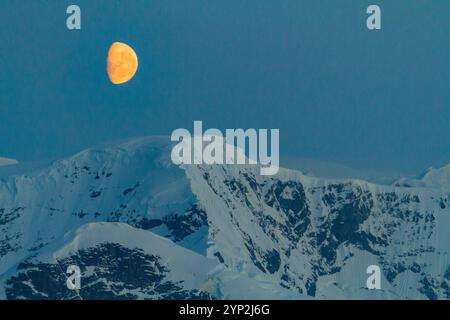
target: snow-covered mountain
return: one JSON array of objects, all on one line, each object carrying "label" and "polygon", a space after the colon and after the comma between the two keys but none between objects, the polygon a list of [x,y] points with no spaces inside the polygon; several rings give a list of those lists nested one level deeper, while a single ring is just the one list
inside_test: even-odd
[{"label": "snow-covered mountain", "polygon": [[8,158],[0,157],[0,166],[8,166],[18,164],[18,161],[17,160]]},{"label": "snow-covered mountain", "polygon": [[[440,173],[432,181],[439,181],[439,188],[427,186],[382,186],[359,180],[333,180],[310,177],[293,170],[281,169],[275,177],[261,176],[257,166],[213,165],[197,165],[175,166],[170,159],[172,144],[165,138],[140,138],[103,148],[90,149],[37,170],[5,176],[0,181],[0,298],[18,299],[22,298],[91,299],[96,298],[139,299],[218,299],[383,298],[450,298],[450,191]],[[82,270],[82,289],[73,291],[67,288],[65,268],[74,263]],[[382,271],[382,290],[366,289],[367,266],[379,265]]]}]

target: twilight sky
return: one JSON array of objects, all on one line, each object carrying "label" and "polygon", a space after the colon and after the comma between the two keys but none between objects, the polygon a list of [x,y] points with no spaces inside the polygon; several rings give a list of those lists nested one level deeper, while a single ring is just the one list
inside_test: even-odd
[{"label": "twilight sky", "polygon": [[[0,6],[0,93],[0,156],[26,161],[66,156],[99,143],[141,135],[170,135],[175,128],[193,129],[193,120],[203,120],[204,128],[280,128],[280,156],[302,157],[339,163],[356,168],[394,172],[419,172],[430,166],[440,166],[450,161],[450,0],[421,1],[301,0],[217,0],[158,0],[34,1],[2,0]],[[141,60],[135,79],[124,85],[116,87],[109,82],[105,69],[108,48],[113,41],[121,41],[132,45]],[[365,27],[366,9],[369,4],[379,4],[382,10],[382,31],[370,31]],[[82,13],[82,31],[66,30],[66,7],[71,4],[80,5]]]}]

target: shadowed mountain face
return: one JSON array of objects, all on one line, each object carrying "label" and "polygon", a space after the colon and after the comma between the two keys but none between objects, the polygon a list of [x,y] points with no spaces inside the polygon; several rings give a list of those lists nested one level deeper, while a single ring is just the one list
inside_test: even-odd
[{"label": "shadowed mountain face", "polygon": [[[274,177],[260,176],[258,166],[174,166],[170,159],[171,145],[161,138],[141,138],[108,148],[85,151],[36,171],[3,178],[0,182],[0,297],[12,299],[175,299],[243,298],[235,287],[244,284],[257,289],[245,291],[245,298],[259,298],[258,286],[266,287],[265,293],[271,298],[408,298],[429,299],[450,298],[450,194],[446,182],[429,173],[427,182],[392,187],[377,185],[359,180],[332,180],[310,177],[293,170],[282,170]],[[78,265],[82,273],[82,288],[77,291],[67,289],[65,269],[72,264]],[[367,267],[371,265],[379,265],[382,272],[382,290],[366,290]],[[236,278],[242,279],[239,285],[231,281]]]},{"label": "shadowed mountain face", "polygon": [[[116,243],[106,243],[86,249],[82,249],[70,256],[59,260],[55,263],[43,263],[23,262],[18,265],[17,274],[9,278],[6,282],[6,298],[11,299],[89,299],[93,300],[100,299],[135,299],[153,297],[160,299],[212,299],[210,294],[196,290],[187,290],[183,288],[183,281],[175,282],[166,279],[170,269],[162,264],[159,256],[147,254],[140,249],[128,249]],[[81,268],[81,273],[88,275],[83,277],[83,284],[80,290],[70,290],[66,285],[67,276],[64,271],[71,265],[76,265]]]}]

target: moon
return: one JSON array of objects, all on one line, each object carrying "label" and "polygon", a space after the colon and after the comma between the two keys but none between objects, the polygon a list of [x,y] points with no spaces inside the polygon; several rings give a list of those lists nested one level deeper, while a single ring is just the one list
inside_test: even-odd
[{"label": "moon", "polygon": [[108,53],[107,64],[107,71],[110,81],[114,84],[122,84],[127,82],[133,78],[138,68],[138,58],[134,50],[128,45],[124,43],[118,42],[114,42],[111,46]]}]

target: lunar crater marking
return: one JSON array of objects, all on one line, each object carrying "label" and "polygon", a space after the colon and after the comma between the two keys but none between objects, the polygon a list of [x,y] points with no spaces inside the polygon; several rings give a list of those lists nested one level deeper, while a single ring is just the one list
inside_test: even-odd
[{"label": "lunar crater marking", "polygon": [[127,82],[132,79],[137,71],[138,67],[138,59],[136,54],[134,50],[128,45],[124,43],[118,42],[114,42],[111,46],[108,53],[107,66],[107,71],[110,81],[115,84],[121,84]]}]

